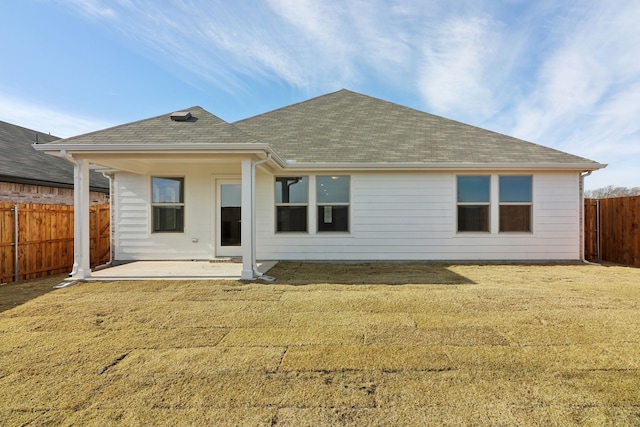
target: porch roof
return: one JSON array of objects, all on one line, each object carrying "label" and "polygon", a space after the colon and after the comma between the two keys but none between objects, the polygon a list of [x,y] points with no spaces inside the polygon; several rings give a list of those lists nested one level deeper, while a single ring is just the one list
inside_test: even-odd
[{"label": "porch roof", "polygon": [[115,151],[123,146],[137,145],[172,146],[203,144],[209,145],[217,144],[259,143],[258,139],[243,132],[233,125],[208,112],[199,106],[179,110],[191,113],[191,117],[187,120],[175,120],[171,118],[173,112],[150,118],[52,142],[46,145],[53,147],[70,145],[75,146],[107,145],[112,146]]}]

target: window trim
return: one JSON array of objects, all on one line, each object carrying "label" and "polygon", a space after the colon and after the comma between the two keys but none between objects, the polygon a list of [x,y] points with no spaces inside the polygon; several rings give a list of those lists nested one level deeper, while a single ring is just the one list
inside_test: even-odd
[{"label": "window trim", "polygon": [[[296,176],[290,175],[276,175],[274,178],[274,184],[273,188],[274,194],[274,233],[297,234],[309,234],[309,191],[310,177],[307,175],[300,175]],[[307,202],[304,203],[300,202],[277,202],[277,193],[276,184],[281,178],[307,178],[306,182]],[[302,206],[306,207],[306,230],[300,231],[278,230],[278,207],[295,207],[297,206]]]},{"label": "window trim", "polygon": [[[456,234],[462,234],[466,235],[475,234],[480,234],[484,235],[492,233],[492,215],[493,211],[491,202],[493,194],[492,183],[493,178],[492,174],[455,174],[455,194],[456,210],[455,208],[456,216],[455,225]],[[459,177],[489,177],[488,187],[489,193],[487,202],[458,202],[459,186]],[[459,206],[488,206],[487,221],[487,231],[479,230],[459,230]]]},{"label": "window trim", "polygon": [[[533,234],[533,220],[534,212],[533,205],[534,183],[533,174],[499,174],[498,177],[498,215],[498,233],[514,234],[516,233],[525,234]],[[530,202],[502,202],[500,199],[500,179],[503,177],[530,177]],[[503,231],[501,228],[500,206],[529,206],[529,230]]]},{"label": "window trim", "polygon": [[[315,185],[316,225],[316,233],[324,235],[332,233],[343,234],[351,234],[351,222],[352,218],[351,211],[351,202],[352,190],[351,186],[352,180],[352,176],[347,174],[340,175],[336,174],[329,174],[325,175],[315,175]],[[319,186],[318,179],[324,177],[344,177],[348,178],[348,202],[318,202],[318,196]],[[347,206],[347,230],[330,230],[328,231],[320,230],[320,217],[318,213],[318,208],[326,206]]]},{"label": "window trim", "polygon": [[[186,181],[185,176],[175,175],[152,175],[150,181],[150,222],[151,234],[186,234],[186,223],[187,219],[185,214],[186,208]],[[155,223],[154,208],[156,207],[181,207],[183,217],[182,226],[182,230],[155,230]],[[155,178],[160,179],[165,179],[180,180],[181,184],[180,187],[181,193],[179,199],[184,200],[181,202],[154,202],[153,186]]]}]

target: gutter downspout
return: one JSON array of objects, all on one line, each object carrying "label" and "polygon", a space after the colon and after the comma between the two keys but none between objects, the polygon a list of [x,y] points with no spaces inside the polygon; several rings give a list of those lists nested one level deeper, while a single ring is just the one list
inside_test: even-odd
[{"label": "gutter downspout", "polygon": [[580,194],[580,239],[581,243],[580,250],[580,257],[582,262],[586,264],[595,265],[600,265],[586,260],[585,247],[586,236],[585,235],[585,224],[584,193],[584,178],[590,176],[593,171],[586,171],[580,174],[580,180],[579,184]]},{"label": "gutter downspout", "polygon": [[257,166],[271,160],[271,153],[267,153],[267,157],[265,159],[252,163],[251,174],[252,175],[251,179],[252,183],[251,187],[252,209],[252,237],[251,235],[252,242],[252,268],[255,279],[256,278],[270,282],[274,281],[276,279],[271,276],[265,275],[258,270],[256,250],[256,174]]},{"label": "gutter downspout", "polygon": [[112,201],[113,189],[113,174],[102,172],[102,175],[109,180],[109,210],[110,232],[110,243],[109,260],[104,264],[94,267],[95,270],[103,269],[112,265],[113,259],[114,244],[113,229],[114,210]]}]

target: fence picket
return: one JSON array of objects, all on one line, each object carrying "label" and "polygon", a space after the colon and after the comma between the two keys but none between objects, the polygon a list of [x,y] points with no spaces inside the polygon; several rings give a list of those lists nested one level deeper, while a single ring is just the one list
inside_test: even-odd
[{"label": "fence picket", "polygon": [[[28,279],[69,272],[73,264],[73,222],[74,212],[72,206],[59,205],[17,204],[19,225],[19,280]],[[14,274],[14,214],[13,209],[14,203],[0,202],[0,283],[12,282]],[[91,244],[100,250],[91,250],[91,267],[109,262],[110,252],[110,225],[109,204],[92,206],[90,210],[90,223],[100,224],[91,227]]]},{"label": "fence picket", "polygon": [[597,222],[591,219],[593,205],[596,201],[592,199],[585,199],[585,254],[588,260],[597,261],[597,246],[596,239],[598,230],[600,239],[600,260],[633,266],[640,266],[640,196],[599,199],[600,212],[599,231]]}]

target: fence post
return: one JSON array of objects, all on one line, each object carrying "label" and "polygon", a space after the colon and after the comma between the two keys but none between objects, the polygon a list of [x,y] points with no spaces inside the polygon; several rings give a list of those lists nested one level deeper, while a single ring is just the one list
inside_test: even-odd
[{"label": "fence post", "polygon": [[18,282],[19,272],[19,227],[18,210],[18,206],[14,205],[13,209],[14,213],[14,270],[14,282]]},{"label": "fence post", "polygon": [[601,261],[601,251],[600,246],[601,246],[600,242],[601,236],[600,215],[600,199],[596,199],[596,228],[597,232],[596,235],[597,243],[596,241],[597,251],[597,257],[598,261]]}]

